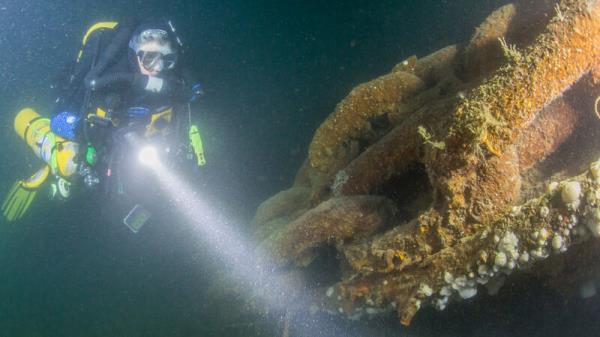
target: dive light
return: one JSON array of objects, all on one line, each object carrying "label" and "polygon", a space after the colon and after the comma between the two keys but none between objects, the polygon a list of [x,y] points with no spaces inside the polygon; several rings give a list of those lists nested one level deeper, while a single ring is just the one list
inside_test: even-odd
[{"label": "dive light", "polygon": [[158,164],[159,163],[158,154],[156,148],[153,146],[145,146],[139,151],[138,155],[138,159],[143,165],[152,167]]},{"label": "dive light", "polygon": [[124,138],[128,143],[134,150],[138,151],[138,159],[143,165],[151,167],[155,166],[159,164],[158,151],[155,147],[144,142],[142,138],[135,131],[131,131],[123,135]]}]

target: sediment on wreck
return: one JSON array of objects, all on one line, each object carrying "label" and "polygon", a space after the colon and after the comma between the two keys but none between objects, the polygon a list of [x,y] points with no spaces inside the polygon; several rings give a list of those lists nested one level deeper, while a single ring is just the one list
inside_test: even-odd
[{"label": "sediment on wreck", "polygon": [[[525,268],[533,269],[548,257],[555,258],[569,249],[595,239],[596,223],[600,223],[598,175],[600,164],[591,162],[600,157],[597,147],[588,147],[590,153],[556,161],[546,173],[542,168],[567,145],[587,141],[576,137],[596,121],[591,106],[599,91],[593,76],[587,76],[600,60],[600,1],[564,0],[559,2],[543,1],[537,10],[520,2],[500,8],[483,23],[466,47],[450,46],[423,58],[410,57],[396,66],[391,73],[359,86],[350,93],[316,132],[307,159],[290,190],[282,192],[262,205],[254,220],[262,240],[260,249],[269,254],[277,266],[302,272],[315,259],[320,247],[332,247],[339,253],[340,277],[326,293],[323,289],[321,308],[327,311],[342,312],[353,317],[394,309],[403,324],[408,324],[423,304],[443,309],[451,300],[472,297],[482,285],[495,289],[513,271]],[[428,184],[420,193],[427,193],[427,198],[414,197],[427,203],[416,216],[407,219],[400,216],[405,198],[393,198],[403,190],[397,177],[423,175]],[[530,28],[520,36],[524,12],[531,16]],[[579,174],[564,175],[567,167],[580,167]],[[373,119],[385,118],[384,127]]]}]

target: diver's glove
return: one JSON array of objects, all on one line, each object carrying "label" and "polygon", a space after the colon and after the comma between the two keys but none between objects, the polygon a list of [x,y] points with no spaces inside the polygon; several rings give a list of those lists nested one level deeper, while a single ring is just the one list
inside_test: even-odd
[{"label": "diver's glove", "polygon": [[201,97],[204,95],[203,85],[200,83],[194,83],[191,87],[191,97],[189,101],[190,103],[194,103],[195,102]]}]

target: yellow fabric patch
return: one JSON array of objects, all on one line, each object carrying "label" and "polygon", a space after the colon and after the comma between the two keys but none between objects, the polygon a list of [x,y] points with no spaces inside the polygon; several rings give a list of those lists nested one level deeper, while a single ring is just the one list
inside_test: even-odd
[{"label": "yellow fabric patch", "polygon": [[96,113],[97,116],[104,118],[106,118],[106,111],[99,107],[98,106]]},{"label": "yellow fabric patch", "polygon": [[159,132],[164,131],[157,128],[156,129],[156,124],[160,119],[167,121],[170,125],[172,118],[172,113],[173,109],[172,108],[168,108],[160,112],[153,114],[152,114],[150,123],[147,127],[145,134],[145,138],[151,136],[156,133]]}]

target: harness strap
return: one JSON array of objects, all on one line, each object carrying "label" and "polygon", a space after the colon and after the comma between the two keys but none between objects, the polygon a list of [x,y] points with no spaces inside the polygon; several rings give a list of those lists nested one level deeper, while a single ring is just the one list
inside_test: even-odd
[{"label": "harness strap", "polygon": [[57,155],[58,145],[59,147],[59,142],[56,141],[56,136],[52,133],[47,134],[47,138],[51,145],[50,152],[50,161],[49,165],[51,168],[53,174],[56,175],[60,173],[59,171]]}]

